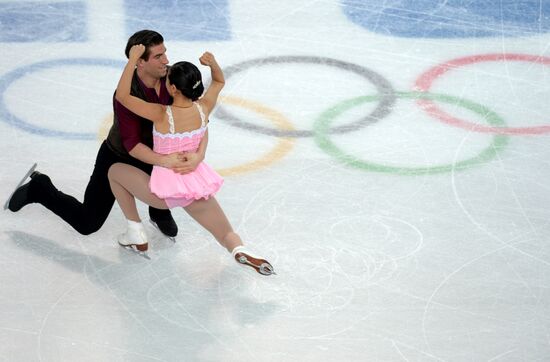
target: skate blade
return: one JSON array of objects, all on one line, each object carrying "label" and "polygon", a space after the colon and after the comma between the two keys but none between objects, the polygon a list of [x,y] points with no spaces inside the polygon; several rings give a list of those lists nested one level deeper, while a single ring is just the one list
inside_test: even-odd
[{"label": "skate blade", "polygon": [[12,192],[7,200],[4,205],[4,210],[7,210],[9,206],[9,203],[13,195],[17,190],[19,187],[23,185],[27,178],[33,173],[37,166],[37,163],[34,163],[17,185]]},{"label": "skate blade", "polygon": [[241,264],[243,265],[247,265],[251,267],[257,272],[262,275],[268,276],[271,275],[277,275],[272,266],[272,265],[267,262],[263,263],[262,262],[259,266],[249,261],[245,256],[240,256],[237,261]]},{"label": "skate blade", "polygon": [[149,219],[149,221],[164,237],[170,240],[174,243],[176,243],[176,241],[175,237],[171,237],[166,235],[163,233],[162,232],[158,226],[153,220]]},{"label": "skate blade", "polygon": [[126,250],[130,251],[148,260],[152,260],[151,259],[147,253],[147,252],[138,250],[133,246],[126,246],[118,244]]},{"label": "skate blade", "polygon": [[277,274],[273,269],[273,268],[270,264],[264,263],[263,262],[260,266],[258,271],[260,274],[268,276],[269,275],[277,275]]}]

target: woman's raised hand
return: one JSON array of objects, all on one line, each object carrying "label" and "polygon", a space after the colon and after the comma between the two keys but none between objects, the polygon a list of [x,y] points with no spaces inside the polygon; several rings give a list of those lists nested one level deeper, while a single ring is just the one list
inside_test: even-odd
[{"label": "woman's raised hand", "polygon": [[199,60],[201,64],[206,66],[210,66],[216,62],[215,58],[213,54],[209,52],[204,52],[202,56],[199,59]]},{"label": "woman's raised hand", "polygon": [[146,48],[145,47],[145,46],[141,44],[137,44],[137,45],[132,46],[129,52],[129,60],[137,61],[144,53]]}]

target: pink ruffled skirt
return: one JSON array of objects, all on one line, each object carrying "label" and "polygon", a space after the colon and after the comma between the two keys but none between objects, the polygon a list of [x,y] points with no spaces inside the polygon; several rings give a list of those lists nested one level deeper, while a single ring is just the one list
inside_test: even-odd
[{"label": "pink ruffled skirt", "polygon": [[169,208],[178,207],[186,207],[196,200],[203,199],[207,199],[215,194],[221,187],[223,183],[223,178],[206,163],[201,162],[193,172],[183,175],[178,174],[171,170],[160,166],[154,166],[151,176],[149,186],[152,193],[164,200]]}]

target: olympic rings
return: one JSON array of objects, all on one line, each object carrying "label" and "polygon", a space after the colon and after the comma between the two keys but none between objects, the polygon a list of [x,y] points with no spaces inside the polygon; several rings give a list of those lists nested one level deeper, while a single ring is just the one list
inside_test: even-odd
[{"label": "olympic rings", "polygon": [[5,104],[4,95],[9,86],[15,81],[29,73],[51,68],[61,65],[72,65],[103,66],[115,67],[120,70],[126,64],[121,61],[101,58],[68,58],[64,59],[59,59],[40,62],[21,67],[4,74],[0,79],[0,120],[6,122],[10,125],[21,129],[30,133],[53,137],[58,137],[66,139],[79,140],[92,140],[96,137],[94,133],[69,132],[49,129],[26,122],[10,112]]},{"label": "olympic rings", "polygon": [[[251,171],[274,162],[287,154],[293,146],[292,138],[314,136],[316,142],[326,152],[355,167],[371,171],[396,173],[408,175],[440,173],[469,167],[487,161],[496,155],[497,149],[505,145],[508,139],[503,135],[520,134],[537,134],[550,132],[550,126],[524,127],[506,127],[500,117],[482,105],[446,95],[428,93],[433,82],[451,69],[483,61],[522,61],[550,65],[550,57],[545,57],[522,54],[485,54],[454,59],[424,72],[417,80],[414,87],[422,92],[402,92],[396,93],[390,83],[382,76],[362,66],[330,58],[310,56],[281,56],[261,58],[245,61],[229,67],[225,70],[227,78],[250,67],[273,64],[301,63],[331,66],[354,73],[366,79],[376,87],[379,95],[349,99],[324,112],[316,119],[313,130],[296,130],[284,116],[274,110],[254,102],[234,97],[222,98],[215,115],[234,126],[281,138],[274,148],[258,159],[239,166],[218,170],[222,175],[230,175]],[[496,134],[490,146],[475,157],[449,165],[426,167],[395,167],[361,161],[339,150],[328,138],[328,134],[342,134],[353,131],[379,120],[389,114],[397,98],[415,99],[418,104],[431,115],[438,117],[442,122],[479,132]],[[40,62],[18,68],[0,76],[0,119],[11,125],[31,133],[67,139],[89,140],[95,138],[95,134],[59,131],[37,126],[19,119],[8,110],[5,103],[5,92],[14,81],[29,73],[62,65],[73,65],[123,67],[123,62],[111,59],[89,58],[70,58]],[[359,104],[375,101],[379,103],[371,113],[352,123],[330,127],[330,119]],[[490,125],[480,125],[450,116],[436,106],[434,101],[457,104],[469,110],[484,116]],[[223,107],[224,103],[242,107],[265,116],[274,125],[271,127],[258,126],[238,119]]]},{"label": "olympic rings", "polygon": [[[227,79],[231,76],[252,66],[262,66],[267,64],[296,63],[321,64],[335,67],[352,72],[359,75],[374,84],[380,94],[379,105],[368,115],[353,123],[336,127],[330,131],[334,133],[344,133],[356,130],[360,127],[373,123],[383,118],[389,114],[395,101],[395,97],[393,88],[390,82],[377,73],[367,68],[354,64],[330,58],[310,56],[276,56],[272,57],[259,58],[242,62],[224,69],[225,78]],[[310,137],[314,135],[313,131],[299,130],[282,130],[259,126],[241,121],[227,111],[223,107],[219,107],[217,111],[217,116],[227,121],[234,126],[256,131],[263,134],[281,137]]]},{"label": "olympic rings", "polygon": [[[217,171],[223,176],[228,176],[252,171],[270,164],[285,156],[293,147],[295,140],[287,137],[279,138],[277,143],[273,149],[258,159],[244,164],[243,165],[220,169]],[[242,99],[237,97],[229,96],[225,96],[220,99],[221,103],[231,104],[242,107],[263,115],[273,123],[279,129],[283,131],[289,131],[293,130],[292,124],[280,113],[276,111],[255,102]],[[215,114],[219,118],[217,110]]]},{"label": "olympic rings", "polygon": [[[495,61],[520,61],[538,63],[545,65],[550,65],[550,57],[537,56],[524,54],[505,54],[488,54],[471,56],[459,58],[440,64],[430,69],[424,73],[417,79],[414,89],[423,92],[429,91],[434,81],[438,78],[452,69],[471,64],[480,62]],[[431,100],[421,99],[416,102],[432,116],[447,124],[467,129],[472,131],[484,133],[491,133],[511,135],[529,135],[546,133],[550,132],[550,125],[530,127],[498,127],[481,125],[454,117],[439,109]]]},{"label": "olympic rings", "polygon": [[[342,102],[323,112],[317,119],[314,125],[315,133],[315,140],[319,147],[327,153],[333,156],[345,164],[362,170],[378,172],[391,173],[403,175],[411,175],[434,174],[465,169],[488,161],[497,155],[497,151],[507,144],[508,137],[503,135],[495,135],[490,145],[481,152],[475,157],[452,164],[427,167],[401,167],[384,165],[360,160],[353,156],[346,154],[335,145],[328,137],[328,132],[331,121],[347,110],[363,103],[376,101],[381,97],[378,95],[352,98]],[[396,98],[419,99],[424,99],[433,100],[456,104],[462,107],[472,111],[484,117],[491,125],[500,126],[505,123],[497,114],[483,106],[470,101],[446,95],[426,93],[424,92],[395,92]]]}]

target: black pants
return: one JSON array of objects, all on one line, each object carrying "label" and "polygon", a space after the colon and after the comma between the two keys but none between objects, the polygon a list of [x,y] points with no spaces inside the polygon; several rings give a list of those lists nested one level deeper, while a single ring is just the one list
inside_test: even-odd
[{"label": "black pants", "polygon": [[[151,175],[152,166],[135,159],[130,161],[115,154],[104,141],[99,150],[96,159],[94,169],[86,189],[82,203],[75,198],[60,191],[53,185],[48,177],[37,177],[33,179],[32,192],[32,200],[41,204],[63,219],[78,232],[84,235],[88,235],[99,230],[106,220],[113,206],[115,198],[111,190],[108,178],[108,169],[115,163],[120,162],[132,165]],[[150,214],[152,210],[157,217],[171,217],[170,211],[150,208]]]}]

